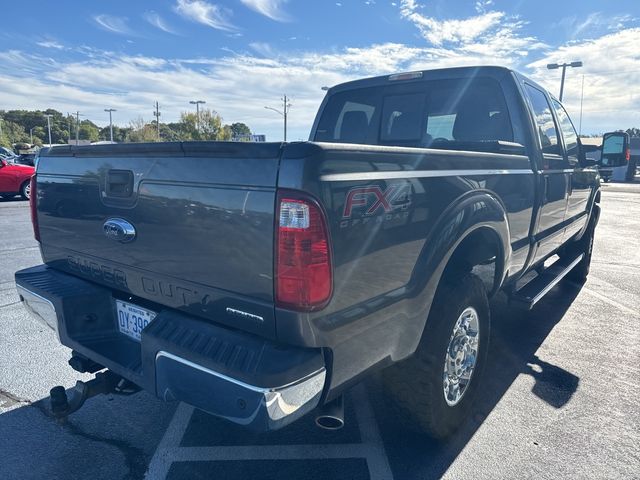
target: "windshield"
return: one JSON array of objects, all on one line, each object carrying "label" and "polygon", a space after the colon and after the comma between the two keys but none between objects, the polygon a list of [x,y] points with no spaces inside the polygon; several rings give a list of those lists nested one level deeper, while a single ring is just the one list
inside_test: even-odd
[{"label": "windshield", "polygon": [[355,89],[336,93],[330,98],[323,111],[315,136],[314,141],[440,148],[486,149],[483,144],[499,141],[513,141],[513,133],[504,97],[500,86],[496,81],[486,78],[475,78],[392,84],[385,86]]}]

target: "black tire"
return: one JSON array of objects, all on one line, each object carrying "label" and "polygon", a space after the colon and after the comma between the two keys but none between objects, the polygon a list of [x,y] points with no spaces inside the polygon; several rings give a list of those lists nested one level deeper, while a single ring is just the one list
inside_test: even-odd
[{"label": "black tire", "polygon": [[568,273],[566,278],[582,284],[587,279],[590,269],[590,265],[592,257],[593,245],[595,233],[595,229],[599,218],[600,208],[598,205],[594,205],[590,221],[586,230],[581,239],[569,246],[560,256],[563,257],[574,258],[581,253],[585,253],[583,259]]},{"label": "black tire", "polygon": [[30,180],[24,181],[20,188],[20,196],[25,200],[29,200],[30,198]]},{"label": "black tire", "polygon": [[[438,288],[419,347],[413,356],[399,364],[390,368],[385,371],[385,379],[392,402],[397,411],[397,416],[406,427],[435,438],[443,438],[452,434],[468,418],[477,392],[482,382],[482,372],[486,362],[490,335],[490,314],[486,290],[482,281],[475,275],[468,273],[453,281],[447,281]],[[469,382],[461,398],[457,404],[450,406],[445,399],[443,380],[446,354],[458,318],[470,306],[478,313],[479,335],[477,361]]]}]

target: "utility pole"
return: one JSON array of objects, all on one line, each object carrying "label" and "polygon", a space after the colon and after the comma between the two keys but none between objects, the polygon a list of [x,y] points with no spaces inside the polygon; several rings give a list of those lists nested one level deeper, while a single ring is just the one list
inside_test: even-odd
[{"label": "utility pole", "polygon": [[109,113],[110,131],[110,141],[113,142],[113,131],[112,116],[112,112],[118,111],[116,109],[110,108],[108,109],[104,109],[104,111]]},{"label": "utility pole", "polygon": [[51,126],[50,120],[52,116],[51,114],[45,114],[45,116],[47,119],[48,134],[49,142],[49,147],[53,146],[52,145]]},{"label": "utility pole", "polygon": [[79,118],[80,114],[78,110],[76,113],[76,147],[79,143]]},{"label": "utility pole", "polygon": [[71,116],[69,112],[67,112],[68,133],[68,143],[70,146],[71,142]]},{"label": "utility pole", "polygon": [[159,108],[159,104],[157,100],[155,103],[155,110],[152,114],[156,117],[157,131],[157,138],[159,142],[160,140],[160,126],[159,121],[161,113],[160,114]]},{"label": "utility pole", "polygon": [[287,142],[287,122],[289,110],[292,105],[289,98],[285,94],[282,99],[283,103],[283,110],[281,111],[272,107],[265,106],[264,108],[270,110],[274,111],[282,116],[284,121],[284,141]]},{"label": "utility pole", "polygon": [[33,133],[32,135],[33,129],[36,127],[32,127],[31,129],[30,127],[30,144],[33,145]]},{"label": "utility pole", "polygon": [[2,138],[2,122],[3,120],[1,116],[0,119],[0,142]]},{"label": "utility pole", "polygon": [[574,62],[558,64],[557,63],[551,64],[547,64],[547,68],[551,70],[551,69],[555,69],[562,68],[561,85],[560,90],[559,101],[562,102],[566,70],[567,67],[583,67],[583,61],[574,61]]},{"label": "utility pole", "polygon": [[200,130],[200,122],[199,105],[201,104],[205,104],[206,102],[202,100],[194,100],[196,101],[191,101],[188,103],[197,105],[196,106],[196,115],[197,113],[196,122],[196,127],[199,134]]},{"label": "utility pole", "polygon": [[584,88],[584,75],[582,75],[582,85],[581,92],[580,111],[579,127],[579,131],[578,135],[582,134],[581,133],[582,120],[583,112],[583,108]]}]

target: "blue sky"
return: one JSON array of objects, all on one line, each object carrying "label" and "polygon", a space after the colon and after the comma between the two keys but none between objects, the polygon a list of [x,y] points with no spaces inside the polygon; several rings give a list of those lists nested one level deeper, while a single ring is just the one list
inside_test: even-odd
[{"label": "blue sky", "polygon": [[475,64],[498,64],[513,67],[536,79],[557,94],[560,73],[545,70],[546,62],[582,60],[585,68],[568,71],[564,102],[578,125],[583,75],[584,79],[583,134],[640,125],[640,2],[636,0],[603,1],[409,0],[355,0],[327,1],[295,0],[184,0],[88,2],[63,0],[54,2],[12,2],[3,6],[4,20],[0,36],[0,109],[25,108],[55,108],[64,112],[79,110],[100,126],[109,122],[103,108],[117,108],[113,121],[123,125],[140,116],[150,121],[153,102],[160,101],[163,121],[175,121],[193,99],[201,99],[223,116],[225,122],[244,121],[257,133],[266,133],[269,140],[281,140],[281,118],[263,106],[278,106],[282,93],[291,96],[290,139],[305,139],[323,94],[321,87],[351,79],[400,71]]}]

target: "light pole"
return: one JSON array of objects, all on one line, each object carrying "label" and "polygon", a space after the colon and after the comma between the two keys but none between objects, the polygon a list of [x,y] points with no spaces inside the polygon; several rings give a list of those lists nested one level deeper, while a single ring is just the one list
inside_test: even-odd
[{"label": "light pole", "polygon": [[33,129],[36,127],[32,127],[31,129],[30,127],[30,144],[33,145],[33,133],[32,135]]},{"label": "light pole", "polygon": [[288,113],[292,105],[289,101],[285,93],[282,99],[283,103],[283,110],[281,111],[275,108],[266,106],[263,108],[274,111],[282,116],[284,120],[284,141],[287,142],[287,123]]},{"label": "light pole", "polygon": [[79,145],[79,116],[81,115],[79,111],[77,111],[76,114],[76,146]]},{"label": "light pole", "polygon": [[197,131],[200,132],[200,125],[199,106],[201,104],[205,104],[206,102],[202,100],[197,100],[193,101],[193,100],[188,103],[192,104],[196,104],[196,114],[197,112],[196,123]]},{"label": "light pole", "polygon": [[157,138],[159,142],[160,140],[160,129],[159,122],[161,114],[159,110],[159,103],[157,100],[155,103],[155,109],[153,113],[153,114],[156,118],[157,130]]},{"label": "light pole", "polygon": [[45,114],[45,116],[47,119],[48,136],[49,140],[49,147],[53,146],[52,145],[51,129],[51,125],[50,120],[53,115],[49,114]]},{"label": "light pole", "polygon": [[547,64],[547,68],[551,70],[554,69],[562,68],[561,86],[560,89],[559,101],[562,102],[563,98],[563,94],[565,77],[567,67],[574,67],[574,68],[583,66],[583,61],[574,61],[574,62],[558,64],[556,63],[551,64]]},{"label": "light pole", "polygon": [[110,129],[110,141],[113,142],[113,131],[112,116],[112,112],[118,111],[116,109],[110,108],[108,109],[104,109],[104,111],[109,113]]}]

